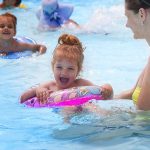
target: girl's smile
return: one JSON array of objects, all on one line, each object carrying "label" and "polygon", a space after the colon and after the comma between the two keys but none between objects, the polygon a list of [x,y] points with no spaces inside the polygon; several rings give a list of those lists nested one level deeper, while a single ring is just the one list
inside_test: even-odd
[{"label": "girl's smile", "polygon": [[67,59],[62,58],[64,59],[57,60],[54,65],[54,76],[56,80],[56,82],[60,88],[66,88],[73,85],[74,82],[78,74],[78,67],[76,61],[72,61]]}]

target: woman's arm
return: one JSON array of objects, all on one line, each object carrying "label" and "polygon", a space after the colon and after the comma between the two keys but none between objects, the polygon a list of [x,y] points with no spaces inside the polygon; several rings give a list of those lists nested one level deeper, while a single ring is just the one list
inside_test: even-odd
[{"label": "woman's arm", "polygon": [[138,109],[145,110],[150,110],[150,57],[148,61],[148,62],[144,71],[143,77],[141,85],[141,91],[137,104]]},{"label": "woman's arm", "polygon": [[115,99],[132,99],[132,95],[134,91],[134,88],[126,91],[121,92],[119,95],[115,95],[114,98]]},{"label": "woman's arm", "polygon": [[65,23],[66,25],[72,23],[73,24],[78,28],[80,28],[80,25],[78,23],[71,19],[70,19]]},{"label": "woman's arm", "polygon": [[132,99],[132,95],[135,89],[139,83],[139,82],[141,79],[143,75],[144,71],[142,71],[142,72],[138,78],[138,79],[134,87],[133,88],[122,92],[118,95],[116,95],[115,94],[114,99]]}]

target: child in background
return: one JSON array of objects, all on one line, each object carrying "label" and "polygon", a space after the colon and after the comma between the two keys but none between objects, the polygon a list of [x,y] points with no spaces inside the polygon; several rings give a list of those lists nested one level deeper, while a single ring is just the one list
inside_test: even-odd
[{"label": "child in background", "polygon": [[[22,94],[21,99],[21,104],[30,98],[31,98],[36,96],[39,100],[42,103],[46,103],[48,98],[51,93],[56,91],[74,87],[83,86],[91,86],[94,84],[89,81],[78,77],[82,69],[83,62],[84,56],[83,52],[84,50],[81,43],[78,38],[72,35],[67,34],[63,34],[63,35],[59,37],[57,46],[54,51],[53,54],[52,62],[51,63],[54,75],[55,80],[54,81],[50,81],[46,83],[42,84],[37,87],[29,89],[29,90]],[[108,84],[106,84],[102,86],[101,87],[104,95],[102,96],[106,99],[111,99],[113,94],[113,90],[111,86]],[[70,107],[66,108],[68,113],[79,111],[81,107],[77,107],[73,106],[75,107]],[[95,107],[90,107],[88,105],[88,108],[93,108],[95,111]],[[91,103],[89,103],[90,105],[91,106]]]},{"label": "child in background", "polygon": [[37,17],[39,20],[39,28],[43,30],[56,30],[62,27],[63,26],[73,25],[74,26],[77,28],[79,28],[79,25],[74,20],[70,19],[71,14],[72,16],[73,10],[73,6],[69,4],[61,4],[56,0],[42,0],[42,5],[41,9],[37,12]]},{"label": "child in background", "polygon": [[0,8],[12,8],[17,7],[21,8],[25,8],[27,7],[23,4],[21,4],[21,0],[2,0],[4,1],[0,4]]},{"label": "child in background", "polygon": [[23,51],[30,50],[34,52],[38,51],[40,55],[41,54],[42,54],[46,52],[46,47],[43,45],[36,44],[32,44],[19,42],[13,37],[16,35],[16,31],[17,19],[13,14],[9,13],[4,13],[6,14],[1,14],[0,17],[0,55],[6,55],[10,52],[19,52]]}]

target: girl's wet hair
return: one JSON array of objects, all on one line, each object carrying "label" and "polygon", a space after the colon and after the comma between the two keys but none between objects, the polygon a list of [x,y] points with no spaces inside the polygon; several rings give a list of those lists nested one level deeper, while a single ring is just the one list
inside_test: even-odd
[{"label": "girl's wet hair", "polygon": [[17,7],[18,6],[21,4],[21,0],[16,0],[15,6]]},{"label": "girl's wet hair", "polygon": [[78,72],[80,72],[81,71],[84,58],[84,53],[83,55],[84,49],[82,46],[82,43],[80,41],[76,36],[68,34],[64,34],[60,36],[58,40],[58,43],[53,53],[52,66],[53,67],[56,61],[59,59],[65,58],[66,59],[76,61],[78,66]]},{"label": "girl's wet hair", "polygon": [[142,8],[146,9],[150,8],[150,0],[125,0],[126,5],[127,9],[134,11],[136,13],[138,13],[140,8]]},{"label": "girl's wet hair", "polygon": [[2,17],[11,18],[14,25],[15,31],[16,32],[17,19],[16,16],[15,16],[12,14],[8,12],[5,13],[0,15],[0,17]]},{"label": "girl's wet hair", "polygon": [[[21,4],[22,0],[16,0],[15,4],[13,5],[16,7],[17,7]],[[2,2],[5,3],[5,0]]]}]

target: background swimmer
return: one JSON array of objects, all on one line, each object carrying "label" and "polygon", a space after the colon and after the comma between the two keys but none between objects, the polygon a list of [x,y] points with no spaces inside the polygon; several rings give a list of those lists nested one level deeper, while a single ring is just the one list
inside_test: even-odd
[{"label": "background swimmer", "polygon": [[79,28],[79,25],[74,20],[70,19],[71,16],[73,12],[74,7],[72,5],[68,4],[61,4],[56,0],[42,0],[42,5],[41,9],[37,12],[37,17],[39,20],[39,28],[45,30],[56,30],[60,28],[64,25],[65,26],[70,25],[70,24],[75,26],[75,27]]},{"label": "background swimmer", "polygon": [[13,37],[16,35],[16,31],[17,19],[13,14],[9,13],[4,13],[6,14],[1,14],[0,17],[0,54],[3,55],[7,55],[7,53],[12,52],[20,52],[28,50],[30,50],[34,52],[38,51],[40,55],[41,54],[42,54],[46,52],[46,47],[44,45],[36,44],[32,44],[20,42],[19,42]]},{"label": "background swimmer", "polygon": [[20,0],[2,0],[4,1],[0,4],[0,8],[10,8],[13,7],[11,8],[15,7],[26,8],[26,6],[20,2],[22,1]]}]

